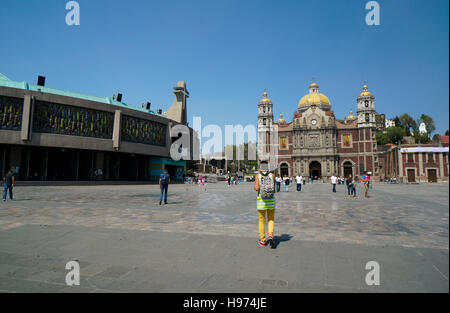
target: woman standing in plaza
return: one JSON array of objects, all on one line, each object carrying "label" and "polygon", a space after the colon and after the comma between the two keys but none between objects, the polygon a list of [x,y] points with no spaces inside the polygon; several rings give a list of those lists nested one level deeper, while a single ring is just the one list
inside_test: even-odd
[{"label": "woman standing in plaza", "polygon": [[352,174],[349,174],[347,179],[346,182],[348,190],[348,195],[351,197],[356,197],[356,183],[354,179],[353,178]]},{"label": "woman standing in plaza", "polygon": [[[274,246],[273,233],[274,235],[274,224],[275,208],[276,204],[275,199],[275,181],[273,173],[269,173],[268,164],[267,162],[261,162],[259,172],[255,178],[254,189],[257,193],[257,207],[259,218],[259,233],[260,239],[257,244],[264,247],[268,244],[272,247]],[[268,223],[268,230],[267,243],[266,241],[265,232],[266,216]]]}]

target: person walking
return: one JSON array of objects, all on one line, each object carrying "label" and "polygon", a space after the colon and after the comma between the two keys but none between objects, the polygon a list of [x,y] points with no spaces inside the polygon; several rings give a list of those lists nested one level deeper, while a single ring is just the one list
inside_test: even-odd
[{"label": "person walking", "polygon": [[278,176],[277,175],[275,179],[276,183],[276,192],[280,192],[282,179],[281,178],[279,175]]},{"label": "person walking", "polygon": [[286,174],[283,179],[285,190],[285,192],[288,192],[289,190],[290,179]]},{"label": "person walking", "polygon": [[361,179],[362,183],[363,182],[365,190],[365,196],[366,198],[370,198],[369,193],[370,176],[368,176],[367,172],[364,172],[364,174]]},{"label": "person walking", "polygon": [[164,204],[168,204],[167,200],[168,186],[170,182],[170,176],[167,169],[165,169],[163,173],[160,175],[159,184],[161,191],[160,196],[160,200],[159,204],[161,205],[163,200],[163,194],[164,196]]},{"label": "person walking", "polygon": [[5,183],[4,184],[3,199],[4,203],[6,201],[8,190],[9,192],[10,200],[13,200],[13,189],[15,185],[15,178],[12,170],[10,170],[5,174],[3,179]]},{"label": "person walking", "polygon": [[303,178],[301,174],[298,174],[295,178],[297,187],[297,191],[300,192],[301,192],[302,186]]},{"label": "person walking", "polygon": [[[268,163],[264,161],[260,163],[260,168],[259,172],[256,176],[254,185],[254,189],[257,193],[257,207],[259,219],[259,237],[258,245],[264,247],[268,244],[273,248],[274,246],[274,220],[276,203],[275,196],[275,182],[274,175],[268,171]],[[268,224],[267,243],[266,240],[265,231],[266,219]]]},{"label": "person walking", "polygon": [[336,193],[336,188],[337,180],[338,178],[334,175],[336,174],[333,174],[330,179],[331,183],[333,187],[333,193]]},{"label": "person walking", "polygon": [[346,186],[348,191],[348,196],[352,195],[351,194],[351,188],[352,174],[349,174],[346,180],[345,181]]},{"label": "person walking", "polygon": [[352,197],[356,197],[356,181],[352,176],[351,174],[350,176],[350,181],[351,195]]}]

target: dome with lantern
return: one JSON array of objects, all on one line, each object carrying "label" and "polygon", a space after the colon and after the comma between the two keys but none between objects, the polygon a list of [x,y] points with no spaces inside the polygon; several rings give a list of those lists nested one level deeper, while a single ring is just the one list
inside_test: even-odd
[{"label": "dome with lantern", "polygon": [[260,104],[272,104],[271,100],[268,97],[268,93],[265,91],[264,90],[263,97],[260,101]]},{"label": "dome with lantern", "polygon": [[285,124],[287,123],[285,119],[283,118],[283,114],[280,114],[280,116],[278,120],[277,121],[278,124]]},{"label": "dome with lantern", "polygon": [[353,115],[353,111],[351,109],[349,112],[349,115],[345,117],[345,121],[351,121],[357,119],[357,117]]},{"label": "dome with lantern", "polygon": [[298,109],[299,111],[303,111],[313,105],[317,106],[323,109],[331,109],[331,104],[328,98],[328,97],[323,94],[319,93],[319,87],[317,83],[313,82],[309,87],[309,94],[306,95],[302,97],[298,105]]},{"label": "dome with lantern", "polygon": [[368,87],[366,83],[365,85],[364,83],[363,90],[360,94],[358,98],[365,97],[374,98],[373,94],[372,93],[368,91]]}]

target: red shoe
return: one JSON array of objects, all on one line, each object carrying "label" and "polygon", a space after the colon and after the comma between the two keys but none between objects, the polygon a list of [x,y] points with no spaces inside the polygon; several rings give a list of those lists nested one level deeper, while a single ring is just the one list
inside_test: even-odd
[{"label": "red shoe", "polygon": [[268,238],[268,243],[272,248],[274,245],[274,243],[273,236],[269,235]]},{"label": "red shoe", "polygon": [[258,241],[258,245],[262,247],[265,247],[266,246],[266,242],[264,241],[260,241],[262,240]]}]

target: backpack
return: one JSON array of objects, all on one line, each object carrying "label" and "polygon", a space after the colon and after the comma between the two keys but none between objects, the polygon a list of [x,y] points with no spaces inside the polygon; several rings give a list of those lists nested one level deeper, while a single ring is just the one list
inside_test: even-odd
[{"label": "backpack", "polygon": [[274,194],[274,185],[273,180],[271,175],[265,175],[259,174],[260,180],[260,194],[262,199],[269,199],[273,198]]}]

